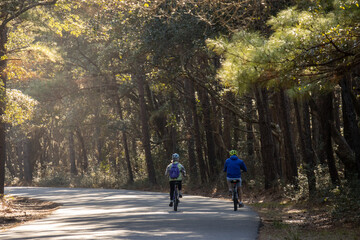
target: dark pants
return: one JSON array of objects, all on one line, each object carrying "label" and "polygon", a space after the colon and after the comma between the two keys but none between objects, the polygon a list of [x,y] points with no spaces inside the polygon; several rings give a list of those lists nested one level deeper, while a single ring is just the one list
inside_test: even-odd
[{"label": "dark pants", "polygon": [[173,181],[169,181],[170,185],[170,200],[173,200],[173,195],[175,187],[175,183],[177,182],[178,184],[178,190],[180,191],[182,188],[182,181]]}]

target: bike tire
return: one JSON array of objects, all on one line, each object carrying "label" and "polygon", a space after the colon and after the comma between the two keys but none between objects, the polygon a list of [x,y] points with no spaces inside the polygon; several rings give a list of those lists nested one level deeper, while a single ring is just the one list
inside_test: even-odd
[{"label": "bike tire", "polygon": [[233,200],[234,206],[234,211],[237,211],[238,206],[237,201],[237,199],[235,199]]},{"label": "bike tire", "polygon": [[238,203],[237,192],[235,188],[233,190],[233,199],[234,207],[234,211],[237,211],[238,207]]},{"label": "bike tire", "polygon": [[177,211],[178,205],[178,200],[175,200],[174,203],[174,211]]}]

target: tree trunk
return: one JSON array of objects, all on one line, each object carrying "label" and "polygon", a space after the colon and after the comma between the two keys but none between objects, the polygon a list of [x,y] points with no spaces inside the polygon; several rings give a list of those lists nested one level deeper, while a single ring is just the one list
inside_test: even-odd
[{"label": "tree trunk", "polygon": [[197,106],[195,96],[195,90],[194,85],[192,81],[189,81],[190,87],[189,85],[190,91],[190,100],[191,108],[194,124],[194,131],[195,143],[196,151],[197,163],[198,163],[201,180],[202,184],[203,183],[207,182],[208,178],[208,173],[206,167],[204,158],[203,154],[201,136],[199,123],[199,119],[197,111]]},{"label": "tree trunk", "polygon": [[334,153],[332,145],[331,136],[331,127],[330,122],[333,122],[333,112],[332,93],[327,93],[326,95],[321,97],[319,101],[319,114],[321,125],[321,135],[322,141],[324,145],[324,152],[326,157],[330,175],[332,183],[335,185],[339,183],[340,182],[335,162]]},{"label": "tree trunk", "polygon": [[130,154],[133,158],[135,161],[133,163],[133,170],[134,176],[137,172],[138,174],[138,170],[140,167],[140,161],[137,160],[138,152],[137,147],[138,149],[137,145],[137,141],[138,139],[134,137],[135,138],[130,138],[130,145],[131,149],[130,150]]},{"label": "tree trunk", "polygon": [[326,163],[326,158],[325,154],[322,153],[324,152],[322,149],[320,137],[320,123],[319,118],[315,117],[315,110],[312,109],[312,106],[311,108],[311,113],[312,119],[311,117],[312,135],[312,140],[316,163],[319,164],[325,165]]},{"label": "tree trunk", "polygon": [[[128,173],[128,183],[132,183],[134,182],[134,178],[133,174],[132,169],[130,158],[129,149],[128,145],[126,129],[123,129],[122,132],[123,147],[125,152],[125,157]],[[117,98],[116,100],[117,106],[117,110],[121,121],[122,120],[123,122],[123,114],[121,104],[119,98]]]},{"label": "tree trunk", "polygon": [[338,130],[335,124],[331,124],[332,133],[332,137],[333,141],[337,144],[337,148],[335,151],[337,155],[344,165],[345,171],[345,178],[349,180],[353,180],[355,175],[356,173],[357,175],[357,166],[355,156],[355,152],[351,148],[346,140],[341,134]]},{"label": "tree trunk", "polygon": [[[249,173],[251,174],[254,179],[256,175],[255,164],[255,155],[254,144],[255,138],[253,128],[253,124],[249,122],[246,122],[246,148],[247,156],[246,158],[247,162],[246,162],[248,169]],[[248,97],[246,97],[245,102],[246,113],[249,118],[252,119],[254,118],[254,111],[252,103],[252,98]]]},{"label": "tree trunk", "polygon": [[[170,124],[169,128],[170,130],[170,144],[172,147],[172,153],[178,152],[179,148],[178,144],[177,143],[177,131],[174,125],[175,124]],[[179,122],[179,120],[177,112],[177,103],[173,100],[175,100],[174,94],[172,93],[170,93],[170,99],[171,109],[172,113],[174,113],[176,121],[176,124],[180,123]]]},{"label": "tree trunk", "polygon": [[23,180],[24,178],[24,173],[23,160],[24,162],[23,157],[23,141],[18,141],[16,144],[16,150],[17,160],[19,171],[19,179]]},{"label": "tree trunk", "polygon": [[280,104],[280,111],[281,115],[280,120],[282,128],[282,131],[284,139],[285,155],[286,177],[287,182],[298,186],[297,177],[298,177],[297,166],[297,162],[295,154],[293,135],[290,117],[290,109],[289,100],[284,90],[280,90],[279,96]]},{"label": "tree trunk", "polygon": [[[50,145],[49,143],[49,148],[50,148],[48,153],[48,157],[53,159],[53,162],[55,166],[59,166],[60,158],[61,160],[60,154],[59,143],[56,141],[51,141]],[[54,139],[53,137],[52,139]]]},{"label": "tree trunk", "polygon": [[135,76],[137,83],[139,97],[140,111],[140,117],[142,125],[142,140],[143,146],[145,153],[145,160],[146,160],[148,176],[150,183],[155,184],[156,184],[156,179],[155,170],[151,154],[150,136],[149,127],[148,115],[144,96],[144,80],[142,75],[138,74]]},{"label": "tree trunk", "polygon": [[103,160],[102,151],[103,146],[103,142],[101,138],[101,129],[99,125],[100,123],[99,109],[96,109],[95,116],[95,133],[94,137],[95,139],[96,153],[97,157],[97,161],[99,165],[101,164]]},{"label": "tree trunk", "polygon": [[333,100],[334,98],[334,105],[333,110],[334,108],[333,115],[333,119],[335,119],[335,125],[337,129],[337,131],[341,132],[341,124],[340,115],[341,117],[340,111],[341,99],[341,95],[339,91],[340,90],[335,90]]},{"label": "tree trunk", "polygon": [[278,154],[277,154],[271,128],[271,120],[269,111],[268,100],[268,94],[265,89],[255,88],[255,94],[258,108],[259,120],[259,124],[261,143],[261,150],[263,165],[263,169],[265,180],[265,189],[270,189],[275,188],[277,180],[279,175],[278,171],[279,167],[277,166],[278,162]]},{"label": "tree trunk", "polygon": [[189,165],[190,181],[194,184],[198,181],[197,166],[196,162],[195,149],[194,133],[193,128],[194,130],[194,123],[191,108],[191,100],[192,102],[191,95],[191,84],[190,80],[186,78],[184,81],[185,99],[185,121],[187,136],[186,134],[187,147],[188,151]]},{"label": "tree trunk", "polygon": [[81,148],[82,158],[82,171],[86,173],[88,169],[89,164],[88,161],[87,152],[85,142],[83,137],[79,128],[77,128],[76,131],[77,137],[78,137]]},{"label": "tree trunk", "polygon": [[78,173],[76,165],[75,149],[73,133],[74,132],[70,130],[69,133],[69,150],[70,168],[70,172],[72,176],[76,176]]},{"label": "tree trunk", "polygon": [[298,131],[300,140],[300,147],[301,147],[304,166],[308,182],[309,196],[313,196],[316,192],[316,179],[314,169],[315,165],[313,149],[312,150],[311,133],[310,124],[309,107],[307,102],[303,102],[303,118],[302,116],[303,121],[301,121],[301,118],[298,101],[296,99],[294,102],[295,111],[297,122]]},{"label": "tree trunk", "polygon": [[353,149],[355,156],[357,167],[358,178],[360,178],[360,133],[356,115],[354,105],[351,96],[350,77],[347,73],[340,82],[341,89],[342,95],[343,115],[344,123],[344,136],[349,145]]},{"label": "tree trunk", "polygon": [[[46,144],[45,146],[42,146],[42,150],[41,150],[39,158],[40,166],[40,176],[41,178],[45,177],[46,173],[46,162],[45,162],[47,158],[47,153],[48,149],[46,148]],[[34,171],[35,165],[34,165],[32,169],[32,171]],[[54,165],[54,167],[56,167],[55,163],[53,163]]]},{"label": "tree trunk", "polygon": [[12,177],[16,177],[16,173],[13,165],[12,164],[11,160],[10,159],[9,155],[7,155],[6,163],[6,167],[7,167],[10,173],[10,174]]},{"label": "tree trunk", "polygon": [[32,181],[31,160],[30,162],[30,158],[30,138],[29,140],[26,136],[25,139],[23,141],[23,157],[24,175],[25,181],[27,185],[31,185]]},{"label": "tree trunk", "polygon": [[211,109],[210,102],[208,94],[204,91],[200,91],[200,99],[202,107],[203,113],[204,128],[205,130],[207,149],[208,159],[210,174],[211,178],[216,176],[216,168],[217,164],[216,160],[215,143],[212,124],[211,121]]},{"label": "tree trunk", "polygon": [[239,136],[239,128],[240,130],[239,120],[238,120],[236,115],[234,113],[233,116],[234,119],[233,124],[233,129],[234,127],[233,131],[234,139],[232,145],[232,149],[238,149],[238,145],[240,137]]},{"label": "tree trunk", "polygon": [[[228,156],[228,148],[225,146],[223,136],[223,127],[222,125],[223,121],[223,117],[221,109],[221,107],[218,107],[214,98],[211,98],[212,102],[211,107],[212,105],[211,117],[212,121],[211,121],[214,131],[213,131],[215,147],[215,154],[216,164],[215,168],[218,173],[221,170],[223,162]],[[214,174],[217,176],[218,174],[219,173]]]},{"label": "tree trunk", "polygon": [[[8,38],[8,27],[0,27],[0,86],[1,84],[0,93],[0,117],[5,113],[6,105],[6,92],[7,76],[5,70],[7,66],[7,62],[6,58],[2,59],[7,53],[5,44],[6,45]],[[1,117],[0,122],[0,198],[3,198],[4,194],[5,174],[6,151],[6,138],[5,140],[6,132],[6,124]]]},{"label": "tree trunk", "polygon": [[[224,144],[226,149],[224,150],[228,151],[232,149],[232,136],[231,138],[232,122],[233,118],[232,116],[232,112],[227,109],[227,108],[224,107],[222,108],[223,112],[223,122],[224,120],[223,127],[223,132],[222,136]],[[233,102],[234,98],[233,94],[230,92],[228,92],[225,96],[224,104],[226,104],[228,102]]]}]

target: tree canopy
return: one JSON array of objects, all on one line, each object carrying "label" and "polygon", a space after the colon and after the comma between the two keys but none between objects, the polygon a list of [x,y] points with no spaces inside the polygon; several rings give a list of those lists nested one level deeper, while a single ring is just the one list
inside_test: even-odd
[{"label": "tree canopy", "polygon": [[300,195],[310,197],[323,191],[331,192],[337,186],[355,189],[360,175],[359,88],[359,25],[360,9],[359,2],[351,0],[294,1],[220,0],[182,1],[164,0],[148,1],[96,0],[82,1],[9,0],[0,2],[0,59],[1,87],[0,166],[6,184],[22,183],[26,184],[117,188],[141,183],[153,188],[161,186],[168,180],[162,176],[173,152],[179,153],[181,161],[189,173],[189,187],[196,189],[199,180],[213,190],[226,188],[222,168],[230,150],[235,148],[248,167],[249,171],[246,183],[249,188],[274,189],[293,188]]}]

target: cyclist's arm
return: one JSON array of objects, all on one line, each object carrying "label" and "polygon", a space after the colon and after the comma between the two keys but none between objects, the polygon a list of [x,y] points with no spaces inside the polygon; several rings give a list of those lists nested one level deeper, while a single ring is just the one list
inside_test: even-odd
[{"label": "cyclist's arm", "polygon": [[182,172],[184,177],[186,177],[186,171],[183,165],[181,165],[181,172]]},{"label": "cyclist's arm", "polygon": [[242,162],[242,165],[241,163],[240,167],[243,172],[247,172],[247,168],[244,162]]}]

